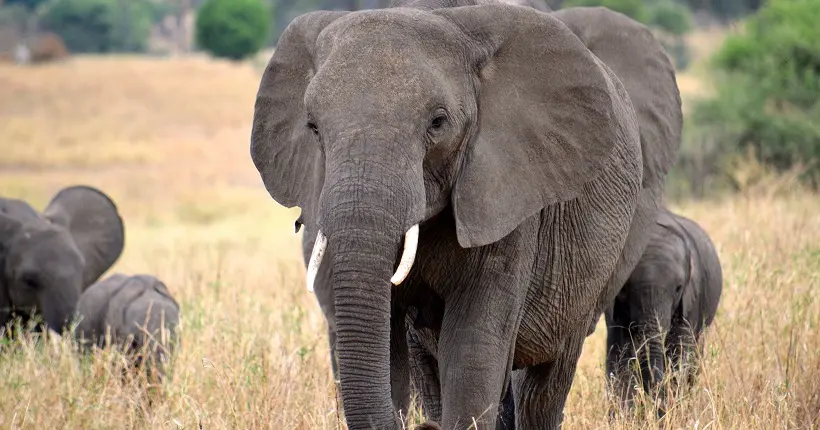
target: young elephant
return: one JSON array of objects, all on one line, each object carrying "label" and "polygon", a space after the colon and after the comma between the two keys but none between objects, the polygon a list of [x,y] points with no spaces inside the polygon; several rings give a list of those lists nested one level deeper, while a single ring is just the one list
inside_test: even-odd
[{"label": "young elephant", "polygon": [[122,252],[124,241],[124,226],[116,206],[111,199],[99,190],[85,186],[72,186],[63,189],[55,195],[42,214],[38,214],[30,205],[21,200],[0,197],[0,325],[8,323],[15,315],[26,320],[35,314],[42,317],[47,327],[59,331],[70,320],[81,293],[116,262]]},{"label": "young elephant", "polygon": [[[719,302],[722,288],[722,270],[715,247],[706,232],[693,221],[663,209],[658,215],[651,239],[640,261],[606,313],[608,353],[607,360],[607,374],[615,374],[614,388],[623,403],[630,404],[633,394],[629,361],[636,357],[636,346],[640,355],[641,379],[645,392],[653,394],[664,377],[664,358],[669,360],[671,368],[675,369],[686,362],[686,352],[697,344],[702,331],[713,321]],[[659,415],[665,413],[661,404]]]},{"label": "young elephant", "polygon": [[[110,334],[110,344],[126,348],[126,353],[133,355],[135,367],[139,367],[146,360],[160,364],[156,367],[150,362],[147,367],[149,374],[156,368],[160,378],[165,374],[164,369],[169,357],[173,352],[177,336],[176,330],[179,320],[179,306],[163,282],[150,275],[140,275],[128,276],[121,274],[115,274],[91,286],[82,294],[77,308],[81,319],[74,335],[82,347],[87,350],[92,344],[103,349],[106,345],[106,336]],[[150,357],[142,356],[145,351],[150,351]]]}]

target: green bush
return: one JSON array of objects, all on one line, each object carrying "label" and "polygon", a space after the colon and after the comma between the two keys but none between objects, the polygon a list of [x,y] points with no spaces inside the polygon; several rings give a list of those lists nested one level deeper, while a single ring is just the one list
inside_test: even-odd
[{"label": "green bush", "polygon": [[270,13],[265,5],[259,0],[206,0],[198,10],[195,29],[197,45],[214,56],[238,60],[243,59],[259,51],[266,42],[270,25]]},{"label": "green bush", "polygon": [[680,36],[688,32],[692,27],[692,18],[690,10],[686,6],[671,0],[664,0],[653,4],[649,10],[649,24],[673,35]]},{"label": "green bush", "polygon": [[35,10],[38,6],[45,3],[50,0],[6,0],[4,1],[0,0],[0,5],[13,6],[18,5],[23,7],[31,11]]},{"label": "green bush", "polygon": [[41,26],[59,35],[72,52],[85,53],[130,52],[143,51],[146,46],[152,23],[151,7],[147,0],[57,0],[46,9],[40,21]]},{"label": "green bush", "polygon": [[752,151],[761,162],[780,171],[789,169],[799,162],[815,163],[808,176],[814,180],[820,177],[820,88],[820,27],[816,24],[820,19],[820,0],[771,0],[756,15],[750,18],[745,33],[728,38],[713,60],[713,67],[718,74],[716,98],[696,104],[692,118],[698,126],[707,130],[721,142],[720,155],[726,156]]}]

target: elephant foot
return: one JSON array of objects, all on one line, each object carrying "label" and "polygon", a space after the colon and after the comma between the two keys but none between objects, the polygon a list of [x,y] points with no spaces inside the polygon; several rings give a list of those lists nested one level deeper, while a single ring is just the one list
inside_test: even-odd
[{"label": "elephant foot", "polygon": [[415,427],[415,430],[441,430],[441,429],[440,425],[435,422],[431,421],[430,421],[423,423]]}]

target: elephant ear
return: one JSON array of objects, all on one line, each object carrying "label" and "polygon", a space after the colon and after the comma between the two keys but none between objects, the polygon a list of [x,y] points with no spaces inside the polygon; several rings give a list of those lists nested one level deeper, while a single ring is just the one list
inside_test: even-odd
[{"label": "elephant ear", "polygon": [[85,260],[85,267],[83,275],[85,289],[96,281],[100,276],[114,264],[121,254],[124,246],[124,226],[115,203],[106,195],[97,189],[86,186],[71,186],[63,189],[55,195],[43,213],[44,217],[53,224],[64,227],[69,231]]},{"label": "elephant ear", "polygon": [[523,221],[548,206],[578,197],[586,183],[595,179],[605,166],[617,142],[637,133],[633,110],[624,89],[612,72],[559,20],[530,8],[500,4],[484,5],[436,10],[457,25],[481,48],[475,54],[478,73],[478,102],[479,120],[477,134],[470,143],[453,191],[453,206],[459,243],[464,247],[480,246],[495,242],[510,233]]},{"label": "elephant ear", "polygon": [[654,36],[649,28],[625,15],[603,7],[578,7],[559,10],[551,14],[566,24],[588,48],[619,76],[631,99],[640,124],[641,147],[643,158],[643,188],[657,188],[663,186],[667,173],[674,163],[681,141],[683,115],[680,96],[673,65],[660,42]]},{"label": "elephant ear", "polygon": [[251,157],[269,194],[278,203],[286,207],[301,206],[303,223],[315,223],[315,212],[324,177],[323,157],[318,146],[312,142],[313,137],[307,126],[307,113],[304,103],[304,94],[309,83],[316,71],[315,56],[316,40],[323,29],[335,20],[349,13],[345,11],[317,11],[301,15],[290,23],[280,37],[275,50],[262,76],[255,103],[251,139]]}]

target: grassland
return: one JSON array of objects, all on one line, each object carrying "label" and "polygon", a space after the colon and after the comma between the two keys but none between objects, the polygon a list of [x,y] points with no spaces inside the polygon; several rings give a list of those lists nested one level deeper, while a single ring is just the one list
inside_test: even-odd
[{"label": "grassland", "polygon": [[[23,69],[0,64],[0,195],[29,199],[39,210],[60,187],[82,182],[105,190],[117,203],[127,223],[125,252],[110,272],[153,273],[165,281],[182,306],[181,345],[169,379],[150,404],[136,384],[119,382],[116,352],[100,353],[88,360],[79,360],[68,342],[46,349],[30,341],[0,347],[6,352],[0,359],[0,427],[16,429],[197,429],[290,429],[341,428],[330,372],[323,317],[313,296],[305,290],[298,235],[293,234],[293,221],[298,211],[280,208],[268,197],[249,158],[249,130],[259,73],[250,65],[213,61],[197,57],[169,60],[132,57],[76,58],[64,63]],[[716,321],[708,333],[699,383],[669,410],[664,428],[729,429],[787,429],[820,427],[820,199],[785,182],[712,202],[671,202],[671,207],[701,223],[713,237],[724,265],[724,294]],[[566,410],[566,429],[615,428],[656,428],[660,425],[637,414],[607,420],[603,359],[606,334],[602,322],[585,345]]]}]

